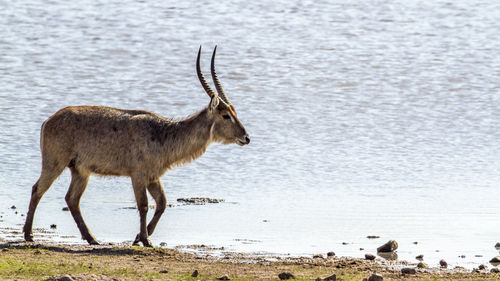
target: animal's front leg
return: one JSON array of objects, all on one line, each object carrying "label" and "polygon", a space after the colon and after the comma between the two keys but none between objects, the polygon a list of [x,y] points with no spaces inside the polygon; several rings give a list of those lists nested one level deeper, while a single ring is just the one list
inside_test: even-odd
[{"label": "animal's front leg", "polygon": [[146,191],[148,182],[141,178],[133,177],[132,182],[135,196],[140,217],[140,231],[135,240],[133,245],[137,245],[139,241],[142,242],[143,246],[148,247],[153,247],[148,237],[147,224],[148,201]]}]

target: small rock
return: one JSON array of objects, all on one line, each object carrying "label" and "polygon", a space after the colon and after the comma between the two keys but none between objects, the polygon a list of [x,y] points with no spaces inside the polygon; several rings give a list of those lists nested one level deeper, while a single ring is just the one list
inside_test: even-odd
[{"label": "small rock", "polygon": [[348,245],[350,243],[346,242],[342,242],[342,245]]},{"label": "small rock", "polygon": [[331,257],[335,256],[335,253],[332,251],[331,251],[327,253],[327,257]]},{"label": "small rock", "polygon": [[217,199],[201,197],[195,197],[191,198],[179,198],[178,197],[177,202],[181,202],[187,204],[203,205],[204,204],[209,203],[214,204],[212,203],[217,203],[224,202],[224,199]]},{"label": "small rock", "polygon": [[487,268],[484,264],[480,264],[482,265],[479,265],[478,269],[481,270],[485,270]]},{"label": "small rock", "polygon": [[63,206],[62,211],[69,211],[69,208],[68,207],[64,207]]},{"label": "small rock", "polygon": [[313,259],[319,258],[323,258],[323,255],[321,254],[317,254],[313,256]]},{"label": "small rock", "polygon": [[57,225],[55,224],[51,224],[50,227],[52,229],[56,229],[57,227]]},{"label": "small rock", "polygon": [[225,274],[221,276],[215,279],[219,280],[230,280],[230,279],[227,274]]},{"label": "small rock", "polygon": [[438,262],[440,263],[440,267],[443,268],[447,268],[448,264],[447,263],[444,259],[442,259]]},{"label": "small rock", "polygon": [[412,274],[416,274],[416,270],[413,268],[403,268],[401,271],[401,272],[403,275],[408,274],[408,275]]},{"label": "small rock", "polygon": [[380,236],[372,235],[367,236],[368,239],[376,239],[380,238]]},{"label": "small rock", "polygon": [[359,248],[360,251],[363,251],[365,249],[363,248]]},{"label": "small rock", "polygon": [[483,257],[483,255],[476,255],[473,257]]},{"label": "small rock", "polygon": [[500,242],[497,242],[495,246],[495,248],[498,248],[496,249],[500,248]]},{"label": "small rock", "polygon": [[17,208],[14,204],[13,206],[12,204],[11,209],[17,209]]},{"label": "small rock", "polygon": [[383,281],[383,277],[380,275],[376,274],[372,274],[367,280],[368,281]]},{"label": "small rock", "polygon": [[333,275],[328,276],[322,279],[324,281],[335,281],[337,280],[336,275],[337,274],[333,274]]},{"label": "small rock", "polygon": [[420,254],[421,255],[416,256],[416,259],[421,261],[422,260],[423,260],[424,255]]},{"label": "small rock", "polygon": [[278,276],[280,280],[282,280],[295,279],[294,275],[288,272],[283,272],[278,275]]},{"label": "small rock", "polygon": [[375,260],[376,257],[374,255],[370,254],[365,254],[365,259],[368,260]]},{"label": "small rock", "polygon": [[381,246],[377,248],[377,252],[391,252],[395,251],[398,247],[398,243],[394,240],[389,240],[388,242]]},{"label": "small rock", "polygon": [[191,276],[194,277],[198,277],[199,273],[198,270],[194,270]]},{"label": "small rock", "polygon": [[497,256],[493,258],[490,260],[490,263],[500,263],[500,256]]},{"label": "small rock", "polygon": [[65,276],[62,276],[56,279],[58,281],[74,281],[74,280],[71,276],[67,275],[63,275]]},{"label": "small rock", "polygon": [[419,243],[416,241],[414,242],[412,243],[416,245]]},{"label": "small rock", "polygon": [[420,268],[428,268],[428,267],[425,263],[421,262],[417,264],[417,267]]},{"label": "small rock", "polygon": [[493,268],[489,271],[492,273],[500,273],[500,269],[496,267]]},{"label": "small rock", "polygon": [[461,255],[457,257],[461,258],[466,258],[466,256],[464,255]]},{"label": "small rock", "polygon": [[167,245],[167,243],[165,242],[161,242],[159,245],[162,247],[166,247]]},{"label": "small rock", "polygon": [[168,270],[163,270],[159,271],[159,273],[166,274],[168,273]]}]

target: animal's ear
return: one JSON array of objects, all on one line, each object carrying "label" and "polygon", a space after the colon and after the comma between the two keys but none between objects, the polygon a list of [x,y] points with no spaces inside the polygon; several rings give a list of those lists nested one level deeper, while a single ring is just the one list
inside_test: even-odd
[{"label": "animal's ear", "polygon": [[217,95],[213,95],[210,102],[209,107],[209,111],[213,113],[217,108],[219,104],[219,99]]}]

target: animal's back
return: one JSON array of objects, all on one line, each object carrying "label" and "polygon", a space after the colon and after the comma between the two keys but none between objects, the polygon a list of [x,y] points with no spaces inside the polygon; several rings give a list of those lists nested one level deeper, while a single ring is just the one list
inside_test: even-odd
[{"label": "animal's back", "polygon": [[64,108],[53,115],[43,124],[41,134],[42,158],[58,156],[57,162],[66,161],[68,167],[74,166],[81,170],[106,175],[129,175],[145,165],[145,157],[151,162],[150,136],[151,124],[164,123],[170,121],[149,111],[137,110],[129,110],[100,106],[75,106]]}]

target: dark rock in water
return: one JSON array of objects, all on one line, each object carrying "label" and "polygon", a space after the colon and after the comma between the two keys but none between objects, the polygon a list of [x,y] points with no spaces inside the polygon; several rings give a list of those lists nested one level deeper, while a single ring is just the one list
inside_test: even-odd
[{"label": "dark rock in water", "polygon": [[342,242],[342,245],[348,245],[350,243],[346,242]]},{"label": "dark rock in water", "polygon": [[443,268],[447,268],[448,264],[447,263],[444,259],[441,259],[439,263],[440,263],[440,267]]},{"label": "dark rock in water", "polygon": [[166,247],[167,245],[167,243],[165,242],[161,242],[159,245],[162,247]]},{"label": "dark rock in water", "polygon": [[288,272],[283,272],[278,275],[278,276],[280,280],[282,280],[295,279],[294,275]]},{"label": "dark rock in water", "polygon": [[57,227],[57,225],[55,224],[51,224],[50,227],[52,229],[56,229]]},{"label": "dark rock in water", "polygon": [[215,279],[219,280],[230,280],[230,279],[227,274],[221,276]]},{"label": "dark rock in water", "polygon": [[203,197],[195,197],[191,198],[178,198],[177,201],[183,203],[188,204],[203,205],[207,203],[217,203],[224,202],[224,199],[215,199]]},{"label": "dark rock in water", "polygon": [[199,273],[198,270],[194,270],[194,271],[191,276],[194,277],[198,277]]},{"label": "dark rock in water", "polygon": [[414,242],[412,243],[416,245],[419,243],[416,241]]},{"label": "dark rock in water", "polygon": [[17,208],[14,204],[13,206],[12,204],[11,209],[17,209]]},{"label": "dark rock in water", "polygon": [[62,211],[69,211],[69,208],[68,207],[64,207],[63,206]]},{"label": "dark rock in water", "polygon": [[363,251],[365,249],[363,248],[359,248],[360,251]]},{"label": "dark rock in water", "polygon": [[398,247],[398,243],[394,240],[389,240],[388,242],[381,246],[377,248],[377,252],[391,252],[395,251]]},{"label": "dark rock in water", "polygon": [[490,260],[490,263],[495,264],[500,264],[500,256],[497,256],[493,258]]},{"label": "dark rock in water", "polygon": [[495,248],[500,249],[500,242],[498,242],[497,244],[496,242]]},{"label": "dark rock in water", "polygon": [[483,257],[483,255],[476,255],[473,257]]},{"label": "dark rock in water", "polygon": [[489,271],[492,273],[500,273],[500,269],[496,267],[493,268]]},{"label": "dark rock in water", "polygon": [[485,270],[487,268],[484,264],[480,264],[482,265],[479,265],[478,269],[481,270]]},{"label": "dark rock in water", "polygon": [[412,274],[416,274],[416,270],[413,268],[403,268],[401,271],[401,272],[403,275],[408,274],[408,275]]},{"label": "dark rock in water", "polygon": [[368,281],[383,281],[383,277],[380,275],[376,274],[372,274],[367,280]]},{"label": "dark rock in water", "polygon": [[397,260],[398,258],[398,256],[396,252],[378,252],[377,254],[381,257],[387,260],[394,261],[392,260]]},{"label": "dark rock in water", "polygon": [[335,253],[332,251],[331,251],[327,253],[327,257],[331,257],[335,256]]},{"label": "dark rock in water", "polygon": [[422,262],[421,262],[417,264],[417,267],[420,268],[428,268],[427,264],[426,264]]},{"label": "dark rock in water", "polygon": [[368,239],[376,239],[380,238],[380,236],[372,235],[367,236]]},{"label": "dark rock in water", "polygon": [[421,255],[416,256],[416,259],[422,261],[424,256],[425,255],[419,254]]},{"label": "dark rock in water", "polygon": [[466,256],[464,255],[461,255],[457,257],[461,258],[466,258]]},{"label": "dark rock in water", "polygon": [[375,260],[376,257],[374,255],[370,254],[365,254],[365,259],[368,260]]}]

